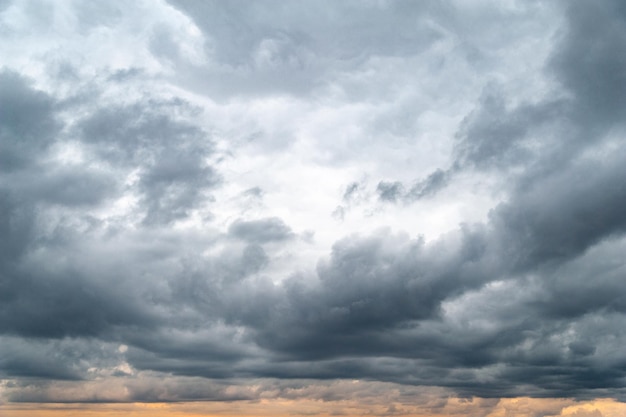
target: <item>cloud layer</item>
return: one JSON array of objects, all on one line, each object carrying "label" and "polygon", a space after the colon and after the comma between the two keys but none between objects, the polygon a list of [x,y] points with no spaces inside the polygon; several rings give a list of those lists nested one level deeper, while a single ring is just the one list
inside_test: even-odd
[{"label": "cloud layer", "polygon": [[[172,2],[41,3],[13,0],[0,4],[0,49],[6,58],[0,71],[0,369],[2,399],[11,402],[133,402],[286,398],[300,388],[313,398],[335,381],[368,380],[378,396],[390,387],[429,387],[443,396],[625,398],[626,240],[625,88],[626,8],[618,1],[576,3],[518,2],[324,2]],[[355,398],[349,383],[338,382],[335,398]]]}]

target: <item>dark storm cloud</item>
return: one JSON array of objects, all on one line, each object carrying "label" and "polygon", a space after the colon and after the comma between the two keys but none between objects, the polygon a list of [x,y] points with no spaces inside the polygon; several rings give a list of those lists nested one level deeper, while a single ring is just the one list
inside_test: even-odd
[{"label": "dark storm cloud", "polygon": [[104,344],[99,340],[69,339],[55,340],[20,338],[16,337],[2,336],[0,340],[3,347],[3,353],[0,364],[3,377],[26,377],[32,382],[38,381],[36,378],[56,380],[82,380],[89,377],[90,368],[104,368],[117,365],[123,355],[118,349],[118,345]]},{"label": "dark storm cloud", "polygon": [[125,341],[133,345],[124,356],[135,369],[156,371],[189,376],[199,376],[218,379],[227,378],[232,378],[243,372],[238,365],[240,362],[253,360],[258,354],[253,347],[243,343],[236,329],[221,325],[217,322],[209,323],[210,318],[206,315],[203,323],[200,319],[191,326],[180,319],[173,324],[178,328],[163,327],[157,331],[151,332],[129,332],[125,336]]},{"label": "dark storm cloud", "polygon": [[[608,145],[613,138],[604,136],[623,123],[619,110],[602,111],[592,77],[574,77],[579,70],[574,61],[585,55],[576,40],[582,33],[595,36],[591,61],[584,64],[600,74],[608,68],[625,69],[613,52],[624,49],[621,24],[607,24],[611,30],[585,28],[584,12],[576,6],[570,9],[570,27],[553,55],[554,63],[569,56],[569,65],[557,66],[557,76],[573,97],[508,108],[500,92],[486,92],[477,109],[462,123],[456,169],[507,170],[512,166],[524,167],[521,174],[514,174],[508,201],[493,209],[485,226],[466,227],[432,245],[383,235],[360,239],[349,238],[337,244],[329,261],[318,268],[319,281],[313,285],[291,280],[284,284],[285,296],[261,327],[255,323],[256,343],[291,360],[261,372],[277,377],[293,377],[303,374],[318,378],[367,377],[406,383],[443,385],[467,395],[498,396],[524,395],[589,397],[596,390],[613,390],[614,395],[624,396],[620,385],[626,375],[619,368],[624,359],[620,355],[603,358],[614,346],[602,333],[615,334],[624,339],[618,324],[624,313],[623,264],[615,255],[621,251],[626,223],[625,153],[617,150],[602,156],[602,161],[581,157],[587,148]],[[505,293],[488,302],[501,312],[499,324],[491,314],[483,318],[494,323],[492,330],[466,331],[447,321],[441,305],[464,295],[487,292],[489,282],[511,282],[511,291],[520,291],[521,299],[511,299],[505,315]],[[423,197],[444,186],[450,172],[439,170],[413,188]],[[399,198],[400,183],[380,183],[378,192],[392,200]],[[591,16],[608,18],[605,6],[586,5]],[[398,357],[399,366],[382,366],[375,358]],[[588,326],[590,314],[603,331],[592,332]],[[619,96],[607,92],[606,101],[619,104]],[[492,375],[486,382],[478,382],[482,371]],[[617,75],[611,87],[620,90],[621,80]],[[616,11],[611,18],[621,22],[623,15]],[[503,368],[489,372],[491,366]],[[602,265],[610,258],[610,267]]]},{"label": "dark storm cloud", "polygon": [[[523,185],[530,181],[539,181],[542,175],[559,169],[577,156],[584,148],[597,146],[603,143],[608,132],[623,124],[624,114],[623,95],[616,93],[626,88],[625,63],[623,55],[618,52],[626,48],[625,9],[619,2],[610,1],[599,4],[569,4],[565,6],[568,24],[550,59],[546,70],[564,90],[556,90],[559,100],[549,97],[536,103],[522,103],[513,107],[507,106],[505,96],[493,86],[486,89],[477,108],[464,120],[458,133],[457,164],[463,166],[469,164],[480,169],[513,166],[525,166]],[[590,22],[599,21],[607,23],[601,26]]]},{"label": "dark storm cloud", "polygon": [[[560,319],[580,317],[586,314],[601,312],[605,312],[609,314],[626,312],[626,291],[623,284],[624,274],[624,267],[619,260],[619,254],[623,249],[623,241],[615,242],[608,240],[590,249],[578,258],[559,266],[556,270],[546,274],[546,282],[543,287],[545,292],[541,297],[532,302],[532,306],[540,311],[543,315]],[[582,344],[573,345],[574,350],[583,352],[591,348],[589,340]],[[584,337],[589,336],[586,331]]]},{"label": "dark storm cloud", "polygon": [[[67,136],[57,114],[66,108],[45,93],[32,88],[26,79],[15,73],[5,71],[0,75],[1,101],[0,147],[3,160],[0,166],[1,219],[0,226],[3,236],[0,269],[3,307],[0,311],[0,327],[4,333],[39,338],[61,338],[67,336],[102,336],[116,326],[139,326],[149,330],[159,314],[144,302],[153,295],[143,289],[139,276],[149,274],[148,267],[142,271],[128,265],[141,260],[164,259],[162,252],[168,241],[153,244],[147,251],[139,247],[134,239],[120,238],[118,225],[102,221],[86,210],[93,208],[107,209],[108,199],[119,196],[128,189],[123,183],[125,174],[138,169],[137,189],[144,202],[144,223],[166,223],[185,216],[209,197],[205,192],[216,184],[218,176],[205,159],[212,153],[212,143],[200,129],[165,116],[164,106],[185,107],[178,101],[171,103],[154,102],[122,108],[114,107],[100,109],[79,123],[78,135]],[[89,157],[99,161],[97,165],[86,162],[66,162],[52,158],[56,151],[77,138]],[[247,250],[248,268],[265,263],[262,250]],[[108,244],[117,244],[120,248],[112,249]]]},{"label": "dark storm cloud", "polygon": [[578,255],[594,244],[607,237],[622,234],[626,229],[626,219],[623,208],[626,203],[626,188],[623,184],[626,177],[623,162],[625,155],[620,151],[603,162],[602,167],[595,163],[584,163],[574,164],[562,172],[546,177],[539,183],[532,184],[523,192],[518,193],[510,203],[496,208],[492,214],[501,235],[502,242],[510,253],[509,263],[525,268],[541,265],[548,262],[565,260]]},{"label": "dark storm cloud", "polygon": [[10,278],[20,281],[9,287],[15,298],[5,301],[5,308],[0,317],[0,325],[5,333],[36,337],[97,336],[115,326],[122,325],[137,325],[150,327],[154,322],[147,311],[143,311],[145,306],[138,307],[133,296],[120,294],[101,285],[71,275],[61,277],[40,275],[34,278],[15,274]]},{"label": "dark storm cloud", "polygon": [[3,71],[0,75],[0,106],[3,110],[0,114],[0,174],[2,178],[0,185],[6,194],[6,199],[15,201],[22,206],[25,213],[39,204],[51,203],[69,206],[94,205],[113,193],[115,189],[114,179],[106,172],[93,169],[85,165],[63,166],[45,161],[54,144],[58,143],[61,130],[63,126],[56,116],[58,104],[52,97],[31,87],[28,80],[13,72]]},{"label": "dark storm cloud", "polygon": [[[562,47],[553,55],[551,64],[561,83],[576,96],[576,116],[579,124],[591,129],[589,133],[601,134],[613,123],[624,118],[626,103],[624,95],[620,93],[626,85],[626,75],[624,71],[626,59],[621,52],[626,45],[626,29],[624,25],[626,18],[626,8],[621,1],[607,1],[596,4],[567,4],[566,10],[569,23]],[[601,26],[596,23],[605,22]]]},{"label": "dark storm cloud", "polygon": [[[260,319],[255,316],[254,335],[260,345],[292,360],[313,360],[354,355],[358,357],[393,356],[418,356],[425,352],[415,346],[410,347],[412,342],[395,333],[397,329],[412,328],[420,321],[439,318],[441,303],[444,299],[458,295],[471,288],[477,288],[492,276],[499,266],[492,266],[482,247],[475,247],[485,238],[481,230],[469,230],[444,240],[433,246],[426,246],[422,240],[412,240],[405,236],[395,236],[385,232],[365,238],[347,238],[335,245],[330,260],[318,267],[318,280],[315,285],[307,284],[295,278],[283,284],[285,294],[280,297],[278,305],[265,310],[269,316]],[[423,349],[428,350],[433,346],[425,344]]]},{"label": "dark storm cloud", "polygon": [[[137,272],[123,268],[123,252],[113,252],[92,253],[88,247],[94,244],[86,236],[97,239],[101,230],[97,225],[90,230],[77,219],[67,224],[58,224],[51,235],[37,237],[24,233],[32,239],[24,243],[19,257],[2,262],[3,290],[3,308],[0,312],[0,327],[5,334],[21,335],[36,338],[61,338],[67,336],[100,336],[115,326],[134,325],[149,328],[155,324],[156,312],[142,301],[142,297],[138,281],[131,285],[129,281]],[[102,264],[104,259],[106,270],[98,270],[98,263]],[[119,259],[114,262],[106,256]]]},{"label": "dark storm cloud", "polygon": [[[136,371],[210,378],[350,378],[447,387],[462,395],[492,397],[516,395],[586,397],[599,393],[624,399],[626,288],[623,284],[626,219],[626,155],[622,149],[626,63],[620,51],[626,50],[625,8],[617,2],[567,4],[567,25],[545,69],[554,79],[557,96],[519,103],[495,85],[488,86],[459,126],[451,168],[436,170],[406,189],[400,182],[379,182],[377,192],[382,201],[410,202],[433,196],[465,172],[477,171],[505,177],[505,200],[492,209],[484,223],[465,224],[431,242],[386,230],[339,239],[313,272],[291,271],[272,277],[275,254],[295,243],[293,228],[278,216],[234,220],[225,232],[204,228],[199,232],[181,231],[172,226],[198,211],[211,209],[211,193],[222,181],[218,169],[209,162],[215,151],[213,141],[203,129],[174,115],[190,111],[183,100],[139,99],[129,104],[109,105],[93,103],[64,131],[57,99],[32,87],[26,79],[8,70],[0,73],[0,292],[1,376],[47,380],[91,379],[89,368],[113,369],[121,379]],[[412,6],[398,1],[380,15],[367,7],[321,5],[310,9],[315,18],[303,18],[298,4],[277,3],[270,13],[255,6],[179,1],[172,4],[192,16],[214,45],[220,63],[243,70],[224,81],[230,92],[252,88],[297,91],[323,79],[327,63],[311,64],[308,55],[329,55],[349,66],[367,56],[412,54],[437,37],[434,29],[418,27],[406,34],[399,30],[436,6]],[[130,401],[252,398],[208,386],[194,389],[190,381],[160,390],[138,384],[131,390]],[[110,210],[109,200],[125,195],[138,198],[138,205],[122,216],[99,219],[95,209]],[[72,142],[81,147],[87,162],[62,162],[53,158],[53,147]],[[153,38],[152,53],[176,62],[181,56],[164,31]],[[364,185],[352,182],[342,196],[347,206],[361,198]],[[307,81],[280,78],[291,65],[301,69]],[[138,73],[131,70],[113,73],[115,83],[130,82]],[[260,200],[265,184],[246,190],[242,196]],[[93,24],[105,24],[118,15],[111,9]],[[25,394],[13,400],[39,398]]]},{"label": "dark storm cloud", "polygon": [[53,111],[55,101],[43,92],[33,89],[29,84],[28,80],[16,73],[3,69],[0,73],[0,122],[0,171],[9,172],[25,168],[34,163],[49,147],[54,142],[56,133],[61,129]]},{"label": "dark storm cloud", "polygon": [[[34,222],[36,211],[31,197],[23,193],[19,183],[13,178],[22,175],[37,162],[54,141],[55,135],[61,129],[53,113],[54,100],[45,94],[30,87],[27,80],[15,73],[4,70],[0,75],[0,107],[4,110],[0,112],[0,187],[0,231],[3,235],[0,251],[0,283],[3,301],[13,299],[17,294],[15,276],[18,263],[36,233]],[[5,314],[10,315],[10,311],[4,310]]]},{"label": "dark storm cloud", "polygon": [[[626,47],[626,31],[623,24],[626,19],[624,8],[620,3],[611,1],[596,5],[580,4],[565,6],[568,23],[544,70],[560,88],[550,95],[535,102],[524,102],[513,105],[510,99],[495,82],[484,88],[476,108],[465,117],[456,135],[457,142],[454,151],[455,159],[450,169],[436,171],[426,179],[417,182],[406,195],[409,201],[433,194],[445,187],[451,175],[460,170],[473,169],[498,172],[506,176],[512,169],[523,167],[520,177],[513,178],[513,184],[524,186],[541,180],[543,176],[567,167],[570,161],[586,148],[597,146],[606,140],[605,135],[624,122],[624,110],[623,95],[616,93],[626,88],[625,61],[620,51]],[[596,25],[596,21],[605,21],[607,25]]]},{"label": "dark storm cloud", "polygon": [[[622,233],[624,229],[624,219],[621,208],[625,205],[622,167],[625,154],[620,151],[605,155],[599,160],[587,160],[581,155],[591,149],[598,149],[615,139],[606,133],[622,128],[620,96],[613,93],[626,87],[626,80],[620,76],[626,66],[617,51],[626,48],[626,32],[622,24],[626,17],[622,6],[615,1],[601,4],[567,5],[569,23],[565,34],[552,55],[549,68],[572,97],[558,101],[547,100],[536,104],[523,104],[511,111],[505,111],[501,98],[486,96],[477,113],[464,120],[459,150],[462,161],[469,161],[483,169],[506,161],[508,165],[521,163],[526,167],[511,188],[510,203],[494,209],[492,221],[499,223],[498,228],[511,237],[506,244],[514,255],[523,257],[525,265],[541,265],[545,260],[566,259],[578,255],[605,237]],[[605,25],[590,25],[591,16],[598,21],[606,21]]]}]

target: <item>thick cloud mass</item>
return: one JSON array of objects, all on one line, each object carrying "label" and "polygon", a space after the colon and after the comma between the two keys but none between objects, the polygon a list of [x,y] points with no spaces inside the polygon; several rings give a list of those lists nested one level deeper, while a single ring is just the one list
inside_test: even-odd
[{"label": "thick cloud mass", "polygon": [[291,396],[289,389],[344,379],[434,387],[465,397],[611,397],[626,401],[626,262],[626,123],[626,9],[621,2],[475,2],[254,2],[177,1],[99,6],[47,2],[48,13],[38,13],[29,1],[0,2],[0,53],[7,57],[0,72],[0,373],[0,400],[67,402],[233,400]]}]

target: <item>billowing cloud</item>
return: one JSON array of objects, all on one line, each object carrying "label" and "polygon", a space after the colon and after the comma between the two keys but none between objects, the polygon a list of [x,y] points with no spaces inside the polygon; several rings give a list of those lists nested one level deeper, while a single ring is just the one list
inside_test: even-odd
[{"label": "billowing cloud", "polygon": [[308,4],[265,1],[259,3],[180,1],[144,3],[109,2],[106,6],[47,2],[40,11],[31,1],[0,2],[0,50],[5,58],[0,79],[0,399],[8,404],[46,402],[283,402],[302,405],[302,413],[324,413],[310,401],[332,404],[334,413],[357,413],[357,402],[376,415],[467,413],[485,417],[514,407],[517,416],[612,416],[608,402],[591,409],[573,401],[609,398],[625,401],[625,320],[626,178],[624,141],[626,10],[617,0],[598,3],[494,2],[357,2]]}]

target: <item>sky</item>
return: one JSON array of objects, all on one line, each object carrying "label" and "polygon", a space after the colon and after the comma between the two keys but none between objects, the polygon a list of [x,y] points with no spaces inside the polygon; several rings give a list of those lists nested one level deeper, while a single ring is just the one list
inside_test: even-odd
[{"label": "sky", "polygon": [[454,0],[279,0],[109,0],[0,0],[0,413],[3,417],[104,416],[227,416],[618,417],[626,415],[626,10],[624,1]]}]

